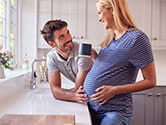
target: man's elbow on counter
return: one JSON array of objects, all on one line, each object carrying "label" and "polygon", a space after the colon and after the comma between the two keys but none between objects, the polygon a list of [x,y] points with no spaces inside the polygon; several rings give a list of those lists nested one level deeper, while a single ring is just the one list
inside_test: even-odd
[{"label": "man's elbow on counter", "polygon": [[59,96],[60,98],[58,91],[57,93],[58,89],[57,91],[54,87],[54,89],[52,89],[52,93],[54,98],[56,99],[60,99]]},{"label": "man's elbow on counter", "polygon": [[53,96],[55,99],[59,99],[57,95],[55,94],[53,94]]},{"label": "man's elbow on counter", "polygon": [[55,93],[53,93],[53,97],[56,99],[60,100],[62,98],[59,98],[59,94]]}]

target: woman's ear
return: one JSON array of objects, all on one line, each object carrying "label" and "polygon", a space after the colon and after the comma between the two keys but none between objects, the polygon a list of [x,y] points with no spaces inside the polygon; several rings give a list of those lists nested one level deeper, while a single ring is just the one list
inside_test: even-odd
[{"label": "woman's ear", "polygon": [[48,43],[52,48],[56,47],[56,43],[51,41],[48,41]]}]

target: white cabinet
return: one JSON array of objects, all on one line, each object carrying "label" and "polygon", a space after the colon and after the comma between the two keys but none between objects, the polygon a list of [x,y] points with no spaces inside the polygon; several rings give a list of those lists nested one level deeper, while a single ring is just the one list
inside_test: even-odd
[{"label": "white cabinet", "polygon": [[53,0],[53,19],[59,19],[64,20],[68,23],[68,27],[72,34],[73,38],[78,39],[82,39],[86,37],[86,7],[87,1],[85,0]]},{"label": "white cabinet", "polygon": [[38,0],[38,20],[37,18],[38,24],[38,48],[47,48],[49,47],[40,34],[40,30],[44,27],[43,26],[46,22],[47,21],[51,19],[59,19],[64,20],[68,23],[68,27],[72,35],[74,40],[79,41],[90,42],[96,45],[100,43],[101,43],[104,38],[104,30],[103,25],[98,22],[98,17],[96,7],[96,0]]},{"label": "white cabinet", "polygon": [[87,0],[38,0],[38,38],[38,48],[47,48],[49,47],[40,34],[40,30],[44,27],[43,26],[48,20],[53,19],[60,19],[65,21],[68,23],[68,27],[73,37],[73,38],[78,40],[81,39],[85,39],[87,36],[87,27],[86,23],[87,17],[86,19],[87,13]]},{"label": "white cabinet", "polygon": [[166,34],[165,36],[166,30],[166,26],[165,21],[166,23],[166,0],[131,0],[127,0],[129,7],[138,27],[139,28],[145,32],[149,37],[152,43],[153,50],[154,49],[166,49]]},{"label": "white cabinet", "polygon": [[41,31],[43,27],[46,22],[52,18],[52,12],[51,8],[52,8],[51,0],[38,0],[37,5],[37,15],[38,13],[37,20],[37,44],[38,48],[49,48],[49,46],[43,38],[41,34],[40,33],[40,29]]},{"label": "white cabinet", "polygon": [[68,23],[68,27],[72,34],[73,38],[78,39],[82,39],[86,37],[86,7],[87,1],[85,0],[57,0],[53,0],[53,19],[59,19],[64,20]]},{"label": "white cabinet", "polygon": [[[103,25],[98,22],[98,17],[96,7],[96,0],[38,0],[38,15],[37,22],[38,26],[37,30],[38,36],[38,48],[47,48],[49,47],[40,34],[40,30],[42,29],[44,24],[50,19],[61,19],[67,21],[69,30],[70,30],[74,39],[79,41],[80,40],[93,43],[95,45],[101,43],[104,38],[104,33],[105,33]],[[166,30],[166,0],[127,0],[129,7],[130,10],[139,28],[142,30],[148,35],[151,40],[153,49],[166,49],[166,34],[165,36]]]},{"label": "white cabinet", "polygon": [[166,22],[165,24],[166,20],[166,0],[153,0],[152,7],[153,8],[152,13],[153,11],[152,16],[152,40],[153,40],[152,44],[155,50],[156,49],[166,49],[166,34],[165,36],[166,30]]},{"label": "white cabinet", "polygon": [[98,1],[94,0],[88,0],[87,11],[87,39],[86,37],[87,41],[88,41],[92,43],[93,43],[95,49],[96,47],[97,49],[98,44],[102,42],[104,39],[105,32],[103,24],[99,23],[98,12],[97,14],[96,3]]},{"label": "white cabinet", "polygon": [[145,32],[148,36],[151,36],[151,23],[150,25],[151,19],[151,5],[149,3],[152,1],[150,0],[127,0],[129,8],[130,11],[135,21],[137,26],[138,26],[138,28]]},{"label": "white cabinet", "polygon": [[139,125],[166,125],[166,119],[165,121],[166,113],[166,87],[164,86],[156,86],[155,88],[149,89],[144,91],[133,93],[133,100],[134,108],[133,115],[131,123],[131,125],[138,125],[139,122]]}]

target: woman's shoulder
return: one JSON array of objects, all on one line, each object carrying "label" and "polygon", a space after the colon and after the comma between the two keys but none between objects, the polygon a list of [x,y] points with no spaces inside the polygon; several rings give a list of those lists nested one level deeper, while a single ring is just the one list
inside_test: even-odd
[{"label": "woman's shoulder", "polygon": [[136,28],[129,28],[128,31],[128,36],[134,39],[136,39],[140,37],[140,36],[149,37],[144,33],[145,32],[141,30]]},{"label": "woman's shoulder", "polygon": [[126,41],[123,42],[123,46],[126,48],[131,48],[136,44],[140,44],[141,43],[142,44],[146,42],[149,42],[149,38],[148,37],[142,30],[134,28],[129,28],[127,31],[126,35],[124,39]]}]

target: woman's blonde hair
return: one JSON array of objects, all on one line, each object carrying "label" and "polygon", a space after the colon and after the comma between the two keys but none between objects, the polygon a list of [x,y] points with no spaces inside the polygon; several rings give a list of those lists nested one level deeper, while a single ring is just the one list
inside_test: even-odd
[{"label": "woman's blonde hair", "polygon": [[[126,0],[98,0],[98,3],[97,1],[96,6],[100,6],[107,9],[111,9],[112,7],[113,11],[113,14],[114,12],[113,16],[116,29],[121,30],[125,30],[126,26],[129,27],[133,27],[134,29],[137,28],[137,27],[132,17],[128,8],[128,6]],[[114,34],[112,30],[110,29],[109,28],[106,32],[106,36],[104,41],[99,45],[102,47],[104,47],[108,45],[109,43],[113,38]]]}]

